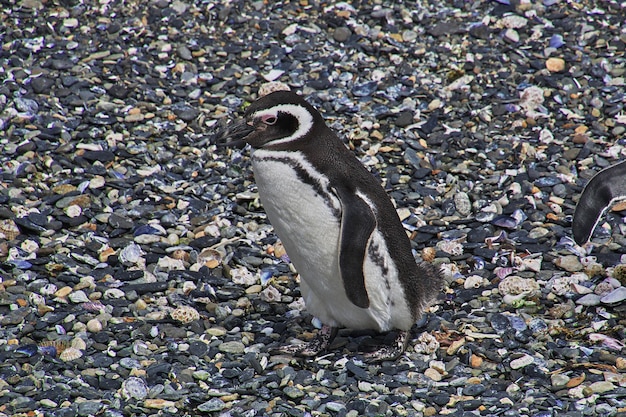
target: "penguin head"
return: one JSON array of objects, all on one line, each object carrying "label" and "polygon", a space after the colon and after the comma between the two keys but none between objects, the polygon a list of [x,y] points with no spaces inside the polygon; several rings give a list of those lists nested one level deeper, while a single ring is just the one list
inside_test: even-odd
[{"label": "penguin head", "polygon": [[247,108],[243,120],[233,125],[225,134],[231,143],[243,141],[255,148],[274,148],[278,147],[285,148],[297,143],[306,141],[311,138],[310,133],[316,124],[325,125],[321,115],[299,95],[289,91],[276,91],[257,100]]}]

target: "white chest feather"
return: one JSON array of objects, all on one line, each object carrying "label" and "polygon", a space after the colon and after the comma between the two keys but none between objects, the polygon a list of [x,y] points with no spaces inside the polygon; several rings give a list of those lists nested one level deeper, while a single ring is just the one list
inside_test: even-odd
[{"label": "white chest feather", "polygon": [[389,330],[393,328],[409,329],[412,322],[395,266],[389,257],[381,234],[376,231],[372,234],[363,267],[366,286],[371,306],[365,310],[356,306],[347,299],[339,267],[339,254],[341,230],[341,203],[331,190],[326,177],[321,175],[298,153],[256,150],[252,158],[254,174],[263,205],[270,221],[284,245],[291,260],[301,276],[301,290],[308,310],[326,324],[333,326],[344,326],[357,329]]}]

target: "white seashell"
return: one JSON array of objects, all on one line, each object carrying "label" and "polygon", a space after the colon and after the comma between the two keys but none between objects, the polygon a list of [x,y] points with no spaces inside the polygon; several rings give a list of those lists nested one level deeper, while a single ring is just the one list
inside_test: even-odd
[{"label": "white seashell", "polygon": [[472,275],[468,277],[467,277],[464,283],[464,287],[465,289],[478,288],[482,285],[483,281],[483,277],[476,275]]},{"label": "white seashell", "polygon": [[172,318],[184,324],[187,324],[194,321],[199,319],[200,315],[198,311],[194,308],[190,306],[180,306],[171,312],[170,314]]},{"label": "white seashell", "polygon": [[258,283],[258,277],[246,268],[242,266],[235,268],[231,269],[231,278],[234,284],[249,286]]},{"label": "white seashell", "polygon": [[441,264],[440,268],[444,279],[448,280],[452,280],[463,277],[459,270],[457,265],[452,263],[444,263],[446,264]]},{"label": "white seashell", "polygon": [[45,296],[49,296],[54,294],[57,292],[58,288],[56,285],[52,284],[46,284],[46,285],[42,287],[39,291],[41,295]]},{"label": "white seashell", "polygon": [[72,347],[69,347],[63,351],[59,356],[61,360],[66,362],[74,360],[79,358],[83,356],[83,355],[82,351],[76,348]]},{"label": "white seashell", "polygon": [[512,267],[497,267],[493,270],[498,278],[503,279],[514,272]]},{"label": "white seashell", "polygon": [[427,332],[424,332],[418,337],[417,342],[414,346],[414,351],[417,353],[430,355],[438,351],[440,344],[434,336]]},{"label": "white seashell", "polygon": [[132,242],[120,251],[119,256],[119,260],[124,264],[136,264],[144,253],[140,246],[133,242]]},{"label": "white seashell", "polygon": [[43,306],[47,303],[45,303],[45,299],[46,298],[41,295],[35,293],[31,293],[29,296],[29,301],[31,305],[36,306]]},{"label": "white seashell", "polygon": [[28,253],[34,253],[38,250],[40,246],[39,245],[36,241],[29,239],[27,239],[20,245],[21,249]]},{"label": "white seashell", "polygon": [[587,267],[593,263],[596,263],[597,261],[597,257],[593,256],[585,256],[580,259],[581,264],[585,267]]},{"label": "white seashell", "polygon": [[457,240],[442,240],[437,243],[436,246],[438,249],[451,255],[456,256],[463,254],[464,249],[462,243]]},{"label": "white seashell", "polygon": [[559,295],[565,295],[572,292],[571,284],[577,284],[589,280],[588,276],[584,273],[577,273],[570,276],[560,277],[554,277],[549,281],[548,286],[554,294]]},{"label": "white seashell", "polygon": [[515,275],[513,276],[508,276],[498,284],[498,289],[502,295],[519,295],[521,294],[532,295],[536,294],[539,290],[539,285],[536,280],[529,278],[523,278]]},{"label": "white seashell", "polygon": [[523,267],[527,270],[530,270],[534,272],[539,272],[541,269],[542,262],[543,258],[541,257],[536,257],[530,258],[526,257],[528,258],[523,258],[522,263]]},{"label": "white seashell", "polygon": [[82,290],[78,290],[73,292],[68,295],[69,300],[74,303],[76,304],[88,302],[92,301],[87,297],[87,295]]},{"label": "white seashell", "polygon": [[261,290],[260,296],[261,300],[268,302],[279,302],[281,299],[281,292],[272,285],[267,286],[262,292]]},{"label": "white seashell", "polygon": [[76,204],[72,204],[64,209],[64,211],[67,216],[71,218],[75,218],[81,215],[82,213],[82,208]]},{"label": "white seashell", "polygon": [[184,261],[180,259],[176,259],[166,256],[158,259],[157,265],[160,269],[165,271],[178,270],[184,270],[185,268]]}]

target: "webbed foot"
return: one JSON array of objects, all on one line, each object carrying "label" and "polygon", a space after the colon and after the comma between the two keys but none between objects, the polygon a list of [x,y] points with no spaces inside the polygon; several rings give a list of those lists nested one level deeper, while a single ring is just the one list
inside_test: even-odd
[{"label": "webbed foot", "polygon": [[327,350],[335,338],[338,332],[338,328],[325,325],[323,326],[313,340],[307,343],[282,346],[274,350],[279,353],[288,354],[304,357],[313,357],[326,350]]},{"label": "webbed foot", "polygon": [[408,344],[409,338],[409,331],[399,331],[392,343],[393,344],[380,346],[376,349],[363,355],[365,361],[369,363],[377,363],[385,361],[394,361],[404,353]]}]

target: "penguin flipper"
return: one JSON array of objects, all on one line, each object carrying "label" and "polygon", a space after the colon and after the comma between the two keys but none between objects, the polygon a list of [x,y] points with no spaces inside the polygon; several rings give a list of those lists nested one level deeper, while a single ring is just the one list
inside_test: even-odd
[{"label": "penguin flipper", "polygon": [[364,263],[369,240],[376,226],[376,216],[366,201],[353,191],[340,187],[335,190],[341,202],[342,209],[340,243],[339,263],[342,281],[348,298],[355,305],[362,308],[368,308],[370,303],[365,283],[364,270]]},{"label": "penguin flipper", "polygon": [[583,244],[587,242],[601,218],[608,208],[619,201],[626,200],[626,160],[598,172],[585,186],[575,210],[572,225],[572,230],[574,239],[577,244]]}]

